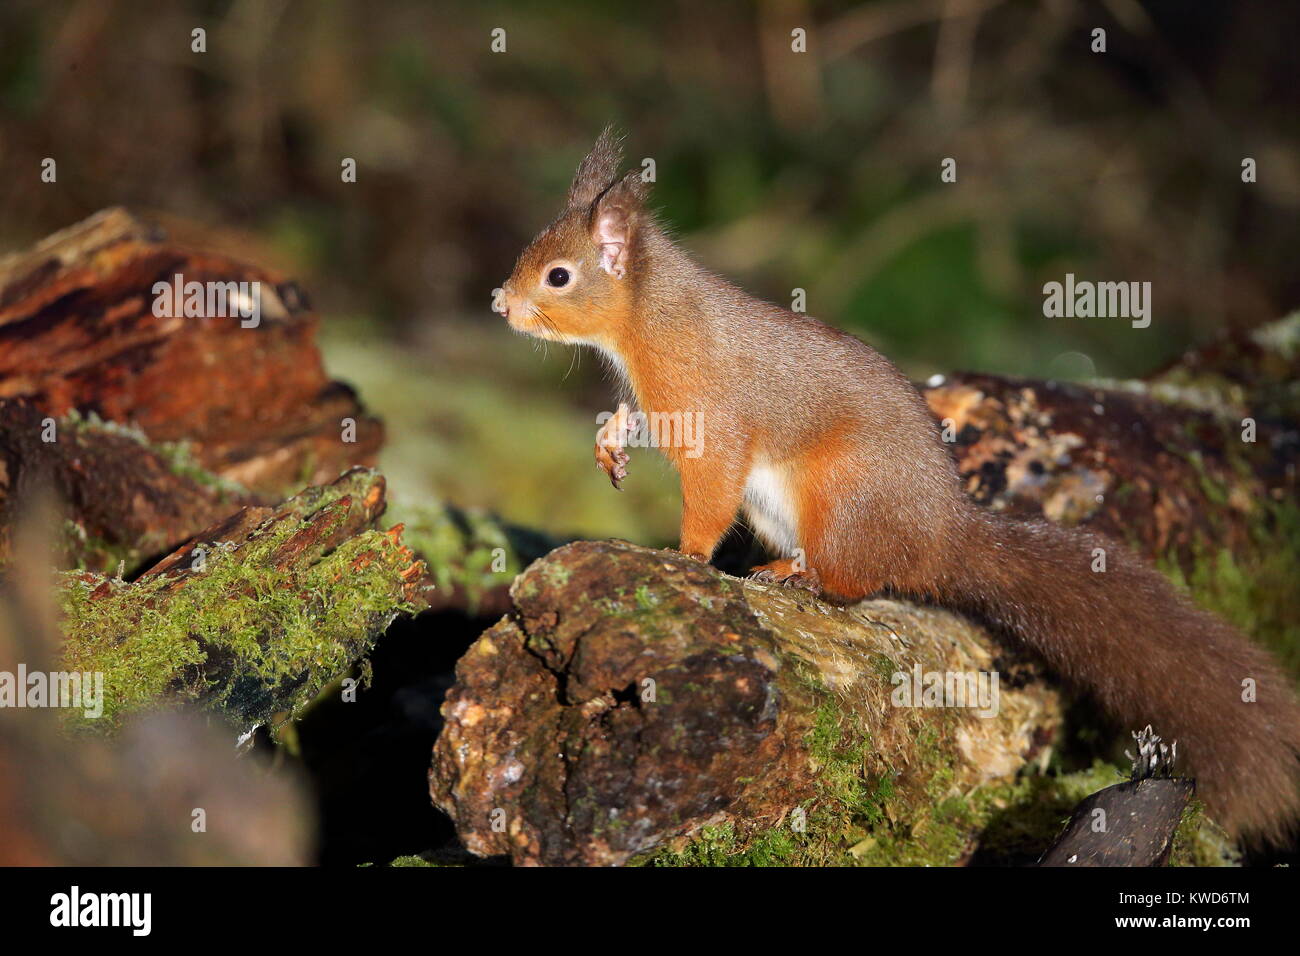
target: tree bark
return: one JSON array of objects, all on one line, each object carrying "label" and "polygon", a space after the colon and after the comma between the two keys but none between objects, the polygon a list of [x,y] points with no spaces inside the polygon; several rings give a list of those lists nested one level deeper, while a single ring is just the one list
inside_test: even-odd
[{"label": "tree bark", "polygon": [[1184,356],[1144,381],[1081,384],[959,373],[921,391],[944,427],[971,498],[994,510],[1041,515],[1063,524],[1082,524],[1129,544],[1149,559],[1173,554],[1187,567],[1207,542],[1236,554],[1259,549],[1254,532],[1269,521],[1268,508],[1297,500],[1300,478],[1300,443],[1295,440],[1295,425],[1300,419],[1300,394],[1287,385],[1300,378],[1300,313],[1244,335],[1226,338]]}]

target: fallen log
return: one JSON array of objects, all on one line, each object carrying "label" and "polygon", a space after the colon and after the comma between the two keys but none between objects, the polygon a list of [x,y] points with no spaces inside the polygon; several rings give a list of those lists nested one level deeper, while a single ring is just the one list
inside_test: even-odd
[{"label": "fallen log", "polygon": [[[804,860],[844,853],[820,841],[868,818],[886,822],[904,845],[928,825],[952,863],[970,850],[976,821],[957,808],[939,821],[936,804],[1015,773],[1050,741],[1060,719],[1060,700],[1030,664],[1010,658],[979,629],[946,611],[881,600],[846,609],[829,607],[802,593],[730,577],[682,556],[615,542],[583,542],[562,547],[529,568],[512,586],[513,613],[481,636],[457,664],[457,681],[442,707],[446,725],[434,748],[429,784],[434,802],[451,816],[465,845],[479,856],[507,855],[520,864],[615,864],[707,827],[734,827],[739,846],[770,838],[793,843]],[[967,706],[943,706],[944,676],[961,673],[989,680],[983,701],[971,687]],[[939,698],[911,701],[913,688],[934,688],[937,674]],[[991,682],[1003,667],[1015,680]]]},{"label": "fallen log", "polygon": [[246,731],[281,714],[292,716],[365,654],[398,613],[417,611],[427,604],[425,568],[401,542],[401,526],[382,533],[371,528],[385,508],[384,480],[374,471],[354,468],[328,485],[308,488],[276,507],[246,507],[209,527],[132,582],[88,572],[65,572],[60,579],[65,644],[61,670],[105,675],[104,713],[86,724],[113,729],[124,715],[168,701],[191,701],[221,712]]},{"label": "fallen log", "polygon": [[1081,525],[1127,543],[1150,560],[1170,557],[1187,570],[1209,550],[1244,554],[1261,549],[1260,534],[1274,534],[1277,508],[1294,507],[1300,490],[1300,395],[1287,385],[1300,377],[1300,317],[1300,313],[1243,335],[1229,337],[1185,355],[1145,381],[1069,383],[962,373],[946,377],[921,390],[948,437],[970,497],[993,510],[1040,515],[1066,525]]},{"label": "fallen log", "polygon": [[[383,439],[382,423],[365,413],[351,389],[326,377],[314,339],[318,321],[297,284],[268,270],[193,245],[169,240],[161,230],[121,209],[108,209],[39,243],[30,250],[0,259],[0,399],[25,398],[43,414],[59,418],[74,410],[139,429],[153,442],[187,442],[202,467],[243,487],[278,498],[293,487],[327,482],[350,465],[371,465]],[[213,312],[206,300],[196,314],[159,315],[155,284],[173,286],[177,277],[223,290],[256,287],[259,312],[255,326],[235,313],[230,300]]]}]

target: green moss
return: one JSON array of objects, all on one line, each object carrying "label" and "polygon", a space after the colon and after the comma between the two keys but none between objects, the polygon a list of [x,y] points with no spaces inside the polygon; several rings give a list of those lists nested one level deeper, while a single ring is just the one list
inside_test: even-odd
[{"label": "green moss", "polygon": [[69,565],[77,569],[124,574],[136,571],[148,557],[169,546],[171,542],[148,538],[133,545],[109,541],[96,535],[91,535],[79,521],[64,519],[58,547],[67,558]]},{"label": "green moss", "polygon": [[783,866],[796,856],[800,848],[800,836],[787,828],[773,828],[745,842],[739,838],[733,825],[729,823],[716,826],[706,826],[678,852],[667,851],[647,861],[640,861],[630,865],[642,865],[647,862],[655,866],[689,867],[694,866],[757,867]]},{"label": "green moss", "polygon": [[426,859],[417,855],[410,855],[398,857],[389,862],[387,866],[396,868],[415,867],[439,867],[440,864]]},{"label": "green moss", "polygon": [[[128,713],[174,697],[200,700],[248,723],[266,722],[274,712],[298,709],[361,655],[398,612],[407,610],[399,574],[410,562],[389,536],[373,530],[358,534],[305,570],[277,570],[268,557],[303,524],[292,519],[280,522],[237,548],[216,544],[210,548],[203,571],[192,574],[184,586],[163,596],[168,579],[156,578],[128,585],[115,579],[83,580],[84,575],[66,573],[59,589],[66,640],[63,669],[102,672],[105,680],[104,714],[100,720],[82,721],[99,729],[111,729]],[[92,600],[90,591],[107,580],[109,594]]]},{"label": "green moss", "polygon": [[1208,867],[1235,866],[1240,864],[1240,856],[1234,844],[1225,832],[1206,817],[1203,805],[1198,798],[1192,798],[1185,810],[1175,834],[1169,860],[1169,866]]},{"label": "green moss", "polygon": [[892,683],[894,675],[899,672],[899,668],[895,661],[886,655],[882,654],[878,654],[873,656],[873,662],[877,676],[888,684]]},{"label": "green moss", "polygon": [[[487,513],[460,509],[450,506],[421,506],[391,508],[388,518],[405,524],[403,539],[427,564],[438,588],[464,591],[471,613],[476,611],[486,592],[496,587],[510,584],[525,566],[557,546],[559,542],[537,533],[508,524]],[[568,569],[552,564],[545,568],[548,584],[561,588],[567,581]]]},{"label": "green moss", "polygon": [[645,610],[652,610],[659,604],[659,599],[650,592],[649,588],[645,585],[640,585],[636,591],[636,599],[638,606]]},{"label": "green moss", "polygon": [[1193,546],[1189,571],[1177,554],[1169,553],[1157,561],[1160,568],[1179,586],[1185,588],[1199,605],[1219,615],[1269,649],[1296,680],[1300,681],[1300,601],[1296,601],[1296,583],[1300,578],[1300,508],[1293,502],[1259,501],[1251,525],[1252,546],[1239,555],[1204,539]]},{"label": "green moss", "polygon": [[546,565],[542,572],[545,580],[550,587],[563,588],[569,583],[572,575],[570,569],[565,565],[559,562],[554,562]]},{"label": "green moss", "polygon": [[1257,328],[1251,333],[1252,337],[1259,346],[1285,360],[1291,360],[1300,354],[1300,310],[1282,319]]},{"label": "green moss", "polygon": [[[838,832],[841,839],[840,851],[849,857],[841,861],[867,865],[949,865],[958,862],[971,845],[978,823],[969,801],[952,792],[955,773],[953,752],[940,744],[949,734],[952,713],[937,710],[916,713],[924,723],[916,729],[911,763],[905,771],[890,766],[868,777],[863,772],[869,748],[867,740],[857,744],[843,738],[832,743],[826,767],[831,772],[820,780],[831,832]],[[815,747],[824,748],[828,742],[815,733]]]},{"label": "green moss", "polygon": [[[1222,508],[1228,506],[1228,489],[1220,482],[1214,479],[1208,472],[1203,456],[1200,451],[1192,450],[1186,454],[1186,458],[1196,474],[1199,486],[1206,499],[1217,508]],[[1192,430],[1195,424],[1189,422],[1185,427]],[[1193,441],[1196,435],[1192,432],[1189,436]]]},{"label": "green moss", "polygon": [[[955,792],[953,760],[941,745],[946,729],[935,723],[919,731],[913,761],[905,774],[890,768],[872,775],[865,771],[873,750],[828,698],[818,709],[805,739],[818,773],[818,798],[800,809],[806,814],[806,828],[796,833],[789,817],[779,826],[743,836],[734,823],[704,827],[682,846],[659,849],[637,863],[659,866],[945,866],[968,862],[984,865],[1027,865],[1036,861],[1061,832],[1077,804],[1088,795],[1126,778],[1116,766],[1099,761],[1087,769],[1072,773],[1040,773],[1027,769],[1014,779],[979,786],[967,793]],[[1201,816],[1183,821],[1174,862],[1213,866],[1225,862],[1222,840]]]}]

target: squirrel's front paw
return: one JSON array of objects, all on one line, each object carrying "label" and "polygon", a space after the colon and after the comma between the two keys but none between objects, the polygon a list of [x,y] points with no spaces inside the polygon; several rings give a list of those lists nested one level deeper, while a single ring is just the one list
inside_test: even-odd
[{"label": "squirrel's front paw", "polygon": [[628,476],[626,466],[630,458],[621,446],[603,444],[598,440],[595,449],[596,465],[608,475],[614,488],[621,491],[620,482]]},{"label": "squirrel's front paw", "polygon": [[621,491],[620,482],[627,477],[627,466],[629,457],[625,449],[625,439],[630,430],[629,423],[630,410],[626,403],[622,403],[615,414],[605,422],[597,433],[594,452],[596,465],[608,475],[614,488]]}]

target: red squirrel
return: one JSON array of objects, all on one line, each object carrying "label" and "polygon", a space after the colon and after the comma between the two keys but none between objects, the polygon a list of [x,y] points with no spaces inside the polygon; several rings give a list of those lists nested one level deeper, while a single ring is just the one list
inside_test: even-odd
[{"label": "red squirrel", "polygon": [[[563,210],[522,252],[496,306],[515,330],[550,341],[591,346],[603,354],[643,413],[698,413],[704,426],[702,453],[662,448],[679,472],[682,497],[680,551],[706,562],[739,513],[779,559],[752,570],[762,580],[820,589],[829,599],[847,603],[881,592],[912,596],[973,614],[1020,637],[1066,680],[1089,691],[1111,715],[1132,730],[1149,724],[1190,761],[1211,814],[1234,835],[1255,843],[1279,843],[1293,834],[1300,807],[1300,710],[1288,679],[1263,651],[1218,618],[1197,608],[1162,575],[1124,548],[1095,534],[1042,521],[1015,520],[980,509],[963,493],[954,461],[923,398],[896,366],[860,340],[812,318],[754,298],[700,266],[674,243],[647,208],[648,188],[638,169],[621,176],[622,150],[613,129],[606,129],[577,170]],[[595,458],[616,486],[626,477],[627,405],[598,432]],[[1092,570],[1094,548],[1106,549],[1105,572]],[[1243,701],[1247,681],[1254,681],[1257,699]]]}]

